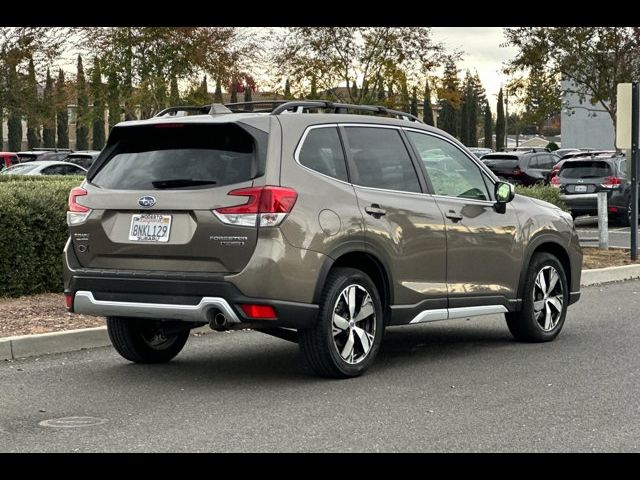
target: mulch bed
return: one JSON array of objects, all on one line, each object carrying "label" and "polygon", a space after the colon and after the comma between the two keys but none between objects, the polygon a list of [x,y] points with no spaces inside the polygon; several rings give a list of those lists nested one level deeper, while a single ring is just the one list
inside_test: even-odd
[{"label": "mulch bed", "polygon": [[583,247],[583,269],[592,269],[616,266],[620,266],[638,263],[638,261],[634,262],[630,261],[630,251],[626,249],[613,249],[603,250],[593,247]]}]

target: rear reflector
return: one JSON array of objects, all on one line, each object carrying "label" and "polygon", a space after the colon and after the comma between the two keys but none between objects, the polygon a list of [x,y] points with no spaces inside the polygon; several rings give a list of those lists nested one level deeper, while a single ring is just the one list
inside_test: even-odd
[{"label": "rear reflector", "polygon": [[272,306],[266,305],[243,304],[239,305],[247,317],[257,319],[269,319],[273,320],[277,319],[276,313]]},{"label": "rear reflector", "polygon": [[70,311],[72,311],[73,305],[73,295],[71,294],[65,294],[65,300],[66,308]]},{"label": "rear reflector", "polygon": [[618,212],[618,208],[614,206],[609,206],[608,209],[609,212],[612,213],[616,213]]}]

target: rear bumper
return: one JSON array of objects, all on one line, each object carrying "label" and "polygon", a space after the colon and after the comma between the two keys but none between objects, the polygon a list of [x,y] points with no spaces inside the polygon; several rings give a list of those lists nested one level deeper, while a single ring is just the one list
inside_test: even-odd
[{"label": "rear bumper", "polygon": [[[94,273],[76,271],[69,281],[64,293],[73,296],[72,312],[88,315],[162,319],[205,324],[211,322],[217,313],[222,312],[230,325],[265,328],[272,327],[309,328],[315,326],[318,310],[318,305],[250,297],[245,296],[233,285],[223,280],[201,279],[182,280],[174,278],[134,278],[117,275],[113,276]],[[248,317],[240,307],[241,303],[273,306],[277,319],[255,319]]]}]

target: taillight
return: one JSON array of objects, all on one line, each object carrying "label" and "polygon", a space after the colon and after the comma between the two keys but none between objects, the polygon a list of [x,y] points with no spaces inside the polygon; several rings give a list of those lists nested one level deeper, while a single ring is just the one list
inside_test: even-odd
[{"label": "taillight", "polygon": [[512,175],[517,175],[515,176],[521,175],[523,174],[522,170],[518,167],[517,167],[513,169]]},{"label": "taillight", "polygon": [[78,197],[86,196],[88,193],[83,187],[75,187],[70,191],[68,203],[67,222],[69,226],[77,225],[83,223],[88,218],[91,213],[91,209],[76,202]]},{"label": "taillight", "polygon": [[621,178],[613,176],[609,176],[604,179],[604,182],[600,185],[605,188],[616,189],[621,183]]},{"label": "taillight", "polygon": [[297,192],[291,188],[270,186],[254,187],[233,190],[227,195],[249,197],[246,203],[238,205],[215,209],[213,212],[222,223],[232,225],[253,227],[257,225],[263,227],[270,227],[279,225],[291,210],[297,199]]},{"label": "taillight", "polygon": [[554,187],[559,188],[560,186],[560,181],[558,177],[556,176],[555,176],[550,179],[550,185]]}]

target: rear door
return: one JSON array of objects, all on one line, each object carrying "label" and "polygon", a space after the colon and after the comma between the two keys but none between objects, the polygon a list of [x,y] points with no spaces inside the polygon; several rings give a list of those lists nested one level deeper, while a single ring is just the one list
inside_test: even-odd
[{"label": "rear door", "polygon": [[365,225],[366,248],[385,262],[393,279],[394,302],[395,306],[422,304],[423,309],[446,309],[446,243],[443,217],[432,197],[426,193],[426,186],[422,184],[410,155],[404,134],[399,129],[376,126],[345,125],[342,130],[349,161],[349,170]]},{"label": "rear door", "polygon": [[241,271],[250,259],[257,241],[257,226],[224,224],[213,212],[215,208],[245,204],[251,199],[246,196],[228,195],[231,191],[251,186],[264,167],[258,160],[258,144],[265,146],[267,133],[257,138],[236,124],[191,124],[186,123],[120,127],[114,131],[105,150],[107,154],[90,170],[86,185],[87,195],[79,197],[77,202],[93,210],[85,223],[70,228],[74,248],[80,241],[84,248],[75,250],[81,266],[94,268],[156,271],[176,271],[233,273]]}]

